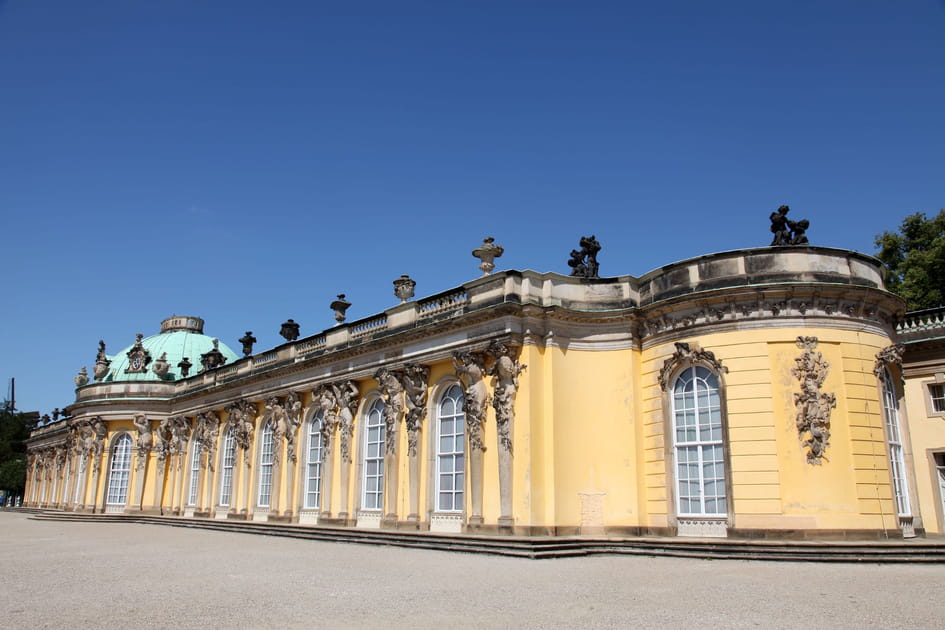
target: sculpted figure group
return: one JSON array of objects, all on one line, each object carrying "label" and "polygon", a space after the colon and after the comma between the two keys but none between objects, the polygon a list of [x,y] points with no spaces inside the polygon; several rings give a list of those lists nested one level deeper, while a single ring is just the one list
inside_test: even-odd
[{"label": "sculpted figure group", "polygon": [[786,218],[790,208],[786,205],[781,205],[775,213],[774,211],[770,216],[771,225],[770,230],[774,235],[771,246],[805,245],[809,243],[806,232],[809,227],[809,221],[805,219],[796,222]]}]

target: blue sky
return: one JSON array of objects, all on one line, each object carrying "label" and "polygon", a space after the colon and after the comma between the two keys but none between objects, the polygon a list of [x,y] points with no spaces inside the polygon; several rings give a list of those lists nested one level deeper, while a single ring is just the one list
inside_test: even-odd
[{"label": "blue sky", "polygon": [[809,218],[811,243],[874,253],[873,237],[915,211],[935,212],[945,204],[945,1],[652,2],[259,2],[0,0],[0,228],[4,294],[0,335],[0,379],[16,377],[18,408],[45,412],[73,401],[73,376],[83,364],[91,369],[100,337],[111,355],[134,341],[134,333],[155,334],[162,319],[176,313],[203,316],[207,332],[236,349],[244,330],[255,331],[257,350],[277,345],[280,322],[292,316],[308,336],[333,324],[328,304],[342,291],[352,303],[349,322],[395,305],[391,281],[405,272],[416,280],[418,297],[447,289],[479,276],[471,251],[489,234],[507,250],[497,267],[568,273],[566,262],[581,235],[597,235],[602,275],[642,274],[668,263],[716,251],[768,245],[770,211],[789,203],[793,219]]}]

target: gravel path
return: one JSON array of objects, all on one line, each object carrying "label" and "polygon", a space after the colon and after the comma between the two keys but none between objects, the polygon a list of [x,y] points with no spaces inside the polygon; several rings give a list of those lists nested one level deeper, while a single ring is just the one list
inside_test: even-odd
[{"label": "gravel path", "polygon": [[137,524],[31,521],[23,514],[0,511],[0,628],[235,628],[442,628],[624,628],[628,627],[789,628],[939,627],[945,614],[945,566],[788,563],[607,556],[537,561],[457,553],[318,542]]}]

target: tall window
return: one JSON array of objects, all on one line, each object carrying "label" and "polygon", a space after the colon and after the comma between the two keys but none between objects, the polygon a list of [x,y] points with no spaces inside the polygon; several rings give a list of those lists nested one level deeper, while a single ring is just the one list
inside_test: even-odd
[{"label": "tall window", "polygon": [[221,487],[219,504],[222,506],[229,506],[230,504],[235,458],[235,446],[234,432],[232,426],[225,431],[222,457],[223,456],[221,471]]},{"label": "tall window", "polygon": [[309,425],[306,476],[305,508],[320,508],[323,448],[323,437],[321,431],[322,427],[323,413],[320,412],[311,418]]},{"label": "tall window", "polygon": [[932,410],[937,413],[945,412],[945,384],[929,384],[929,394],[930,394]]},{"label": "tall window", "polygon": [[201,450],[199,440],[192,440],[192,447],[190,471],[191,471],[189,492],[187,506],[193,506],[196,504],[199,487]]},{"label": "tall window", "polygon": [[724,516],[727,512],[727,504],[719,385],[717,376],[705,367],[696,366],[685,369],[676,379],[673,388],[673,430],[676,483],[677,512],[679,516]]},{"label": "tall window", "polygon": [[269,507],[271,499],[272,476],[273,460],[273,428],[271,422],[267,422],[262,433],[260,449],[260,459],[259,482],[258,500],[257,505],[260,507]]},{"label": "tall window", "polygon": [[383,417],[384,405],[382,399],[375,399],[368,408],[364,431],[365,435],[364,462],[362,485],[362,510],[383,510],[384,454],[385,426]]},{"label": "tall window", "polygon": [[453,385],[442,396],[437,406],[436,437],[437,442],[436,477],[437,512],[461,512],[464,507],[465,467],[464,459],[464,428],[465,420],[463,410],[464,395],[462,389],[457,385]]},{"label": "tall window", "polygon": [[893,484],[893,491],[895,496],[898,516],[907,516],[911,515],[907,487],[905,479],[905,472],[899,416],[899,403],[894,384],[888,370],[884,369],[882,375],[883,404],[886,427],[886,432]]},{"label": "tall window", "polygon": [[126,505],[129,479],[131,467],[132,439],[129,434],[124,433],[118,437],[113,445],[108,483],[108,489],[106,503],[110,505]]}]

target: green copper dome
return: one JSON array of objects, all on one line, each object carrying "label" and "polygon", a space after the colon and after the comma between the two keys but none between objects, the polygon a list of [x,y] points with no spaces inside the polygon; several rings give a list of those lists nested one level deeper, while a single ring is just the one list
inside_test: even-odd
[{"label": "green copper dome", "polygon": [[[183,378],[182,370],[178,365],[186,356],[191,365],[187,376],[192,376],[202,371],[201,356],[214,350],[215,345],[227,364],[240,358],[229,347],[215,339],[203,334],[203,319],[195,317],[174,316],[163,320],[159,334],[144,338],[140,335],[135,343],[108,357],[111,361],[108,372],[101,382],[130,381],[175,381]],[[164,362],[168,365],[163,377],[159,375]]]}]

